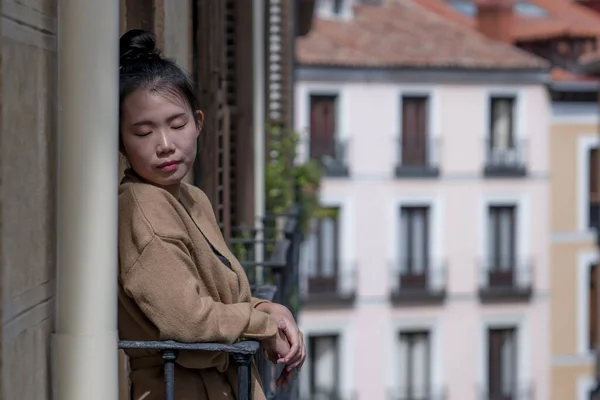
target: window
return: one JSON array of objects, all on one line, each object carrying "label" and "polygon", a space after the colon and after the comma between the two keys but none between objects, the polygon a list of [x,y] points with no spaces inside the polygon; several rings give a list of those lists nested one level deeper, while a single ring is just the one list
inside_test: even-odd
[{"label": "window", "polygon": [[333,95],[310,95],[310,154],[312,158],[320,159],[324,157],[336,157],[335,143],[336,129],[336,110],[337,96]]},{"label": "window", "polygon": [[516,394],[517,374],[517,337],[515,328],[504,328],[500,329],[488,329],[488,398],[492,400],[509,400],[514,399]]},{"label": "window", "polygon": [[327,336],[311,336],[309,339],[309,348],[310,379],[311,399],[316,400],[329,400],[333,398],[337,398],[336,394],[339,387],[339,375],[340,357],[338,345],[339,341],[339,335],[329,335]]},{"label": "window", "polygon": [[338,273],[339,261],[339,221],[340,207],[330,207],[323,210],[325,214],[317,219],[314,234],[314,261],[310,267],[314,268],[313,275],[322,276],[334,276]]},{"label": "window", "polygon": [[401,332],[399,346],[400,373],[399,380],[400,399],[407,400],[415,400],[428,399],[431,391],[430,384],[430,354],[431,350],[430,345],[430,334],[426,331],[419,331],[415,332]]},{"label": "window", "polygon": [[401,228],[400,249],[402,249],[401,263],[400,267],[402,273],[413,275],[423,275],[427,272],[429,261],[429,242],[428,238],[429,232],[429,206],[401,206]]},{"label": "window", "polygon": [[332,13],[337,16],[340,15],[341,15],[343,8],[343,0],[331,0],[333,4],[332,5]]},{"label": "window", "polygon": [[428,136],[427,118],[428,108],[428,97],[424,96],[402,96],[402,138],[401,149],[402,165],[409,166],[425,166],[428,158],[427,156],[428,148],[427,144]]},{"label": "window", "polygon": [[500,164],[514,162],[516,157],[515,150],[514,115],[514,109],[515,101],[514,97],[492,97],[490,100],[490,128],[488,142],[489,150],[487,163]]},{"label": "window", "polygon": [[589,348],[592,350],[596,348],[598,335],[597,337],[597,308],[598,310],[597,303],[598,303],[596,278],[597,264],[591,266],[589,270],[589,299],[588,308],[589,338]]},{"label": "window", "polygon": [[489,206],[489,263],[490,269],[504,271],[515,269],[516,257],[516,206],[512,205],[502,205],[498,206]]},{"label": "window", "polygon": [[599,229],[600,219],[600,151],[597,147],[590,150],[589,157],[589,181],[588,185],[589,189],[589,206],[590,208],[588,226],[591,228]]}]

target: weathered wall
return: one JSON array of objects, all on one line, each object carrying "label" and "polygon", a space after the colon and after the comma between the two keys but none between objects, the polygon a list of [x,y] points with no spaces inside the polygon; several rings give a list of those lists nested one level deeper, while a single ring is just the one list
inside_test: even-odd
[{"label": "weathered wall", "polygon": [[50,394],[50,338],[53,327],[53,304],[55,267],[55,167],[56,129],[55,125],[56,67],[56,22],[57,0],[2,0],[1,5],[2,23],[0,49],[1,59],[0,74],[1,87],[0,196],[0,243],[2,295],[0,299],[2,306],[1,330],[2,334],[2,395],[4,399],[48,399]]}]

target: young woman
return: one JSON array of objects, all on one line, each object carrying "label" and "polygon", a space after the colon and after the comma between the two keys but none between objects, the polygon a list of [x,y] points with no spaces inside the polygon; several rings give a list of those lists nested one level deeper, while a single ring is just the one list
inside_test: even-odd
[{"label": "young woman", "polygon": [[[270,360],[285,365],[284,372],[278,379],[278,384],[287,384],[292,374],[301,367],[305,359],[305,348],[302,335],[288,309],[280,305],[252,298],[248,281],[242,268],[224,242],[208,199],[202,191],[182,181],[196,159],[196,143],[202,129],[203,118],[193,86],[183,71],[171,61],[160,56],[152,33],[134,29],[122,36],[120,43],[120,149],[130,165],[119,188],[119,333],[122,340],[175,340],[185,342],[211,342],[230,343],[246,339],[260,340]],[[208,400],[235,399],[237,395],[237,367],[225,353],[180,353],[176,367],[176,400]],[[144,350],[127,351],[130,359],[132,390],[134,400],[156,400],[164,398],[162,359],[156,351]],[[260,400],[265,398],[258,382],[257,370],[253,368],[253,387],[254,399]]]}]

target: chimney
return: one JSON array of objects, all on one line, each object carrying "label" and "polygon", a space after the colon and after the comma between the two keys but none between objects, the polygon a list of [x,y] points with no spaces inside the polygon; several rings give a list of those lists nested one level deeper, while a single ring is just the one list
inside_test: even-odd
[{"label": "chimney", "polygon": [[476,24],[478,30],[491,39],[507,43],[512,43],[512,32],[513,10],[514,0],[474,0],[477,7]]}]

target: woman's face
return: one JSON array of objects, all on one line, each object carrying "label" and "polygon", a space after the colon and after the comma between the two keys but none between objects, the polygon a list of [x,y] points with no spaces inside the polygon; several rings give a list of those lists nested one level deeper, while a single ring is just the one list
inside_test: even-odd
[{"label": "woman's face", "polygon": [[193,112],[183,97],[167,92],[139,89],[126,97],[122,107],[121,122],[121,135],[124,153],[134,171],[147,181],[158,186],[169,188],[178,187],[181,181],[191,168],[196,157],[197,145],[197,139],[201,130],[204,115],[199,111]]}]

